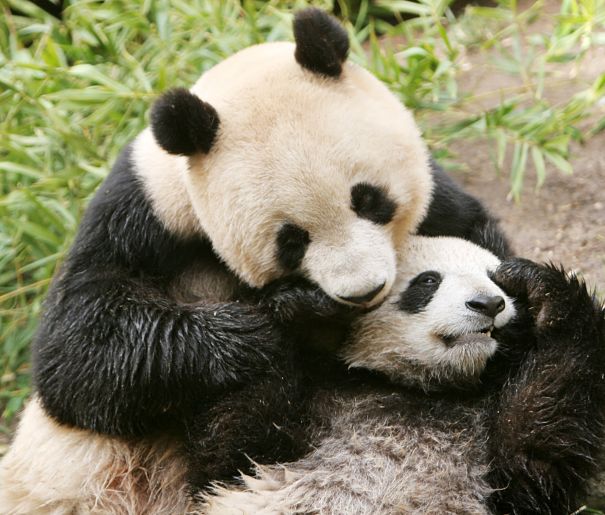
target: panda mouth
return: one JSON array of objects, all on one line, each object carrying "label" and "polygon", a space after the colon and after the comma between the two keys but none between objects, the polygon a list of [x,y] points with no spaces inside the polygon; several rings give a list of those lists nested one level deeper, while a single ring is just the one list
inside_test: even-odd
[{"label": "panda mouth", "polygon": [[442,334],[437,336],[444,342],[447,347],[451,347],[464,344],[475,343],[473,344],[490,343],[493,341],[492,336],[492,332],[495,326],[491,325],[478,331],[455,334],[448,334],[446,335]]}]

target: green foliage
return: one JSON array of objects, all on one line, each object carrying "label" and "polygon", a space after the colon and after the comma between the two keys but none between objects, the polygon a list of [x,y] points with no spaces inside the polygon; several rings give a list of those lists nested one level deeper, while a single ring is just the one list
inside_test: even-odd
[{"label": "green foliage", "polygon": [[[545,2],[538,1],[522,12],[513,0],[502,0],[497,7],[468,7],[462,17],[454,18],[446,0],[376,0],[375,4],[403,14],[412,14],[417,16],[393,26],[379,20],[370,25],[371,54],[365,64],[392,88],[414,111],[436,155],[451,156],[450,149],[455,139],[489,138],[495,142],[495,165],[501,170],[510,162],[511,195],[519,200],[524,183],[524,176],[530,160],[536,172],[538,188],[546,178],[546,163],[550,163],[564,173],[572,173],[569,157],[571,142],[581,142],[605,127],[602,104],[605,97],[605,72],[589,79],[578,79],[578,71],[594,46],[605,44],[605,0],[578,0],[561,2],[558,16],[545,16]],[[516,85],[504,90],[496,85],[492,90],[479,93],[461,90],[459,79],[463,67],[474,56],[488,54],[495,74],[512,76]],[[554,100],[549,84],[570,87],[577,93],[568,98]],[[377,31],[386,36],[381,40],[373,35]],[[531,28],[541,22],[542,28]],[[594,117],[600,111],[602,118]]]},{"label": "green foliage", "polygon": [[[157,93],[171,86],[188,86],[206,69],[245,46],[264,41],[290,39],[291,11],[307,4],[303,1],[217,0],[141,0],[137,2],[82,0],[67,5],[63,23],[50,17],[25,0],[0,0],[0,410],[9,420],[29,393],[29,345],[35,330],[43,296],[72,239],[83,209],[120,149],[145,126],[147,109]],[[447,0],[353,0],[336,0],[346,18],[352,39],[352,58],[377,74],[416,114],[435,153],[455,161],[449,150],[457,138],[489,137],[494,141],[496,163],[502,170],[510,160],[512,193],[520,195],[526,167],[534,165],[540,184],[546,178],[547,162],[570,174],[569,145],[605,127],[605,117],[594,119],[597,103],[605,94],[605,74],[595,78],[591,85],[578,85],[577,94],[556,103],[544,94],[551,79],[560,80],[560,71],[579,67],[594,46],[605,44],[605,0],[565,0],[549,32],[532,32],[531,26],[544,18],[542,1],[522,12],[512,0],[493,8],[471,7],[456,19]],[[500,91],[477,94],[462,89],[459,77],[469,52],[496,54],[498,69],[521,80],[503,97]],[[331,8],[329,0],[312,2],[318,7]],[[488,108],[478,104],[479,97],[492,99]]]},{"label": "green foliage", "polygon": [[200,73],[243,47],[263,41],[290,38],[290,9],[304,4],[293,2],[219,2],[210,0],[161,2],[79,1],[66,8],[64,24],[46,15],[28,1],[0,2],[0,383],[0,407],[7,419],[13,415],[29,392],[29,361],[28,348],[35,330],[43,297],[64,253],[69,246],[86,203],[104,176],[119,150],[145,126],[147,109],[158,92],[175,85],[187,86],[196,80]]}]

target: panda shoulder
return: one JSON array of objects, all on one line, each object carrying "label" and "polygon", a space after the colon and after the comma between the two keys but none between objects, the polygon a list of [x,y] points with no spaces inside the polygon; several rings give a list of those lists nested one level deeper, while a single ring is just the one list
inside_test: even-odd
[{"label": "panda shoulder", "polygon": [[100,260],[109,263],[117,263],[145,268],[149,265],[156,269],[160,266],[161,256],[175,255],[174,249],[184,250],[206,244],[206,239],[199,229],[184,186],[178,177],[178,159],[163,153],[158,146],[149,141],[150,131],[146,130],[133,142],[126,146],[119,155],[109,175],[101,185],[90,203],[82,220],[71,260],[81,259],[87,262]]},{"label": "panda shoulder", "polygon": [[187,237],[200,234],[201,230],[193,209],[184,181],[188,168],[188,157],[171,155],[159,146],[149,127],[141,133],[132,144],[132,149],[129,159],[130,172],[136,177],[145,197],[149,200],[155,215],[171,233]]}]

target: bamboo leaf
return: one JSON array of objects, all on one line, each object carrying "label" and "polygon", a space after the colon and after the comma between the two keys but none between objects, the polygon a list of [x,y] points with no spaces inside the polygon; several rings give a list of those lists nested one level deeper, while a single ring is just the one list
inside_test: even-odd
[{"label": "bamboo leaf", "polygon": [[532,157],[534,165],[536,171],[537,181],[536,187],[539,188],[543,185],[546,177],[545,164],[543,155],[541,150],[536,147],[532,147]]}]

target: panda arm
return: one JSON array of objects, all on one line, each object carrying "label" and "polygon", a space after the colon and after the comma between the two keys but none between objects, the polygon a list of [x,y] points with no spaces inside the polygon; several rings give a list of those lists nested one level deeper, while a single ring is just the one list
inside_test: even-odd
[{"label": "panda arm", "polygon": [[434,186],[432,198],[428,212],[418,230],[418,234],[426,236],[449,236],[458,237],[474,243],[488,250],[496,255],[501,259],[505,259],[513,255],[510,245],[495,219],[491,216],[479,201],[464,191],[433,159],[431,165]]},{"label": "panda arm", "polygon": [[214,400],[212,404],[187,422],[186,454],[188,459],[189,483],[196,490],[208,487],[211,481],[230,481],[240,473],[251,473],[255,463],[264,464],[289,461],[299,458],[309,450],[309,439],[306,433],[306,419],[309,408],[307,395],[313,388],[304,381],[300,361],[295,353],[288,353],[286,359],[280,359],[273,370],[253,383],[228,392]]},{"label": "panda arm", "polygon": [[59,421],[108,434],[137,434],[153,430],[160,421],[188,411],[204,395],[217,395],[222,388],[248,381],[270,368],[280,340],[272,321],[254,306],[235,302],[189,305],[178,304],[168,295],[166,287],[171,274],[177,273],[184,264],[209,252],[204,242],[183,242],[163,228],[154,215],[130,166],[126,150],[91,203],[70,253],[53,285],[45,306],[45,312],[33,346],[34,379],[40,397],[48,413]]},{"label": "panda arm", "polygon": [[518,368],[504,386],[498,399],[492,408],[489,437],[492,461],[490,483],[496,490],[491,498],[497,512],[524,513],[559,513],[575,511],[579,507],[587,480],[596,470],[596,459],[604,446],[603,431],[605,423],[605,322],[603,309],[588,292],[585,285],[575,277],[568,277],[562,269],[534,264],[526,260],[513,260],[503,264],[497,272],[497,279],[507,292],[526,301],[533,320],[533,342],[528,343],[528,349]]},{"label": "panda arm", "polygon": [[275,358],[270,371],[249,385],[244,385],[208,401],[207,406],[200,406],[199,413],[187,421],[186,453],[189,463],[189,482],[195,490],[207,488],[211,481],[229,481],[240,473],[251,473],[255,463],[265,464],[290,461],[300,458],[310,450],[312,435],[319,421],[311,422],[313,410],[311,402],[321,383],[338,384],[340,388],[349,378],[348,371],[333,357],[333,351],[340,344],[353,317],[358,316],[360,311],[335,302],[315,285],[301,278],[292,277],[276,281],[259,290],[243,287],[237,296],[260,305],[280,324],[285,351]]}]

